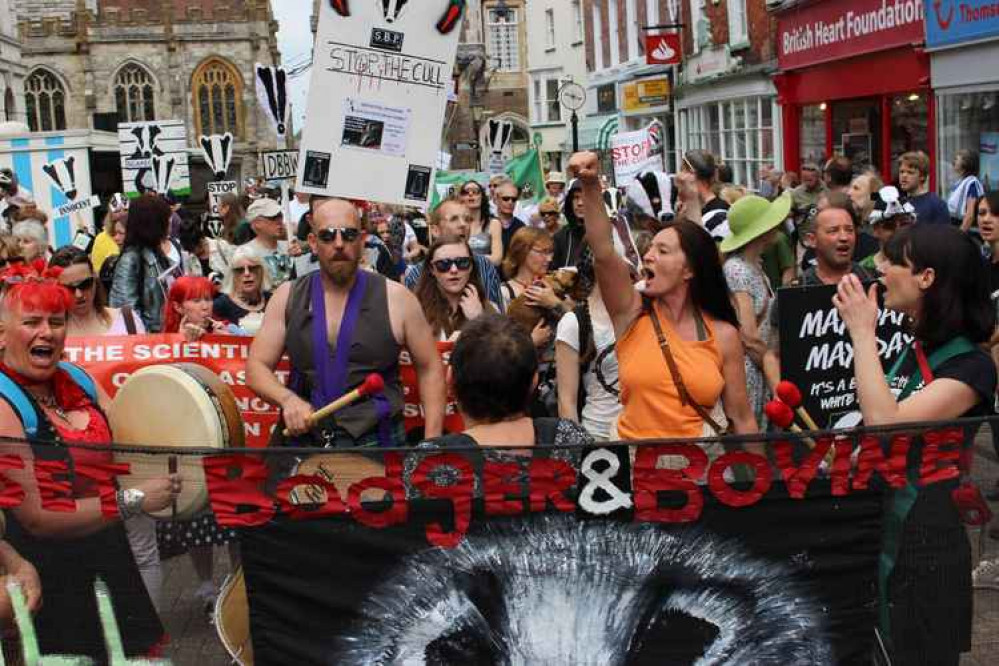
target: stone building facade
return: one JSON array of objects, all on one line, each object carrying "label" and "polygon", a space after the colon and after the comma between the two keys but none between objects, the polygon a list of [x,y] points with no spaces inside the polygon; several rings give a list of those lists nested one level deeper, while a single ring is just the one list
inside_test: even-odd
[{"label": "stone building facade", "polygon": [[198,135],[231,131],[237,140],[229,177],[250,177],[257,172],[257,151],[280,148],[271,126],[255,100],[254,63],[279,64],[280,60],[276,37],[277,27],[268,0],[15,0],[27,74],[23,103],[25,121],[33,131],[86,128],[114,131],[119,121],[184,119],[187,129],[194,197],[205,191],[200,182],[209,177],[197,147]]},{"label": "stone building facade", "polygon": [[22,62],[21,46],[17,33],[17,15],[13,0],[0,0],[0,102],[2,102],[2,113],[0,113],[0,122],[9,121],[24,122],[23,89],[26,68]]}]

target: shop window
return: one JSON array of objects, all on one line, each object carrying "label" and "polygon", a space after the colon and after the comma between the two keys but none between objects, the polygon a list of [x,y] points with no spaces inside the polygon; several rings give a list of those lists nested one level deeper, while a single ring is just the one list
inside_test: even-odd
[{"label": "shop window", "polygon": [[821,166],[825,159],[826,145],[825,137],[826,133],[825,124],[825,104],[821,105],[807,105],[801,107],[800,122],[800,152],[802,164],[810,163]]},{"label": "shop window", "polygon": [[49,70],[40,68],[33,71],[25,82],[25,103],[29,129],[33,131],[57,131],[66,129],[66,93],[62,82]]},{"label": "shop window", "polygon": [[853,163],[853,170],[857,172],[872,167],[880,171],[882,138],[881,125],[881,98],[873,98],[835,102],[832,109],[833,143],[834,152],[848,157]]},{"label": "shop window", "polygon": [[201,135],[229,133],[241,137],[242,114],[242,81],[237,69],[229,63],[219,58],[211,58],[198,67],[192,78],[192,92],[196,134]]},{"label": "shop window", "polygon": [[572,13],[574,29],[574,43],[582,42],[584,39],[584,24],[581,4],[581,0],[572,0]]},{"label": "shop window", "polygon": [[727,6],[729,33],[729,44],[733,46],[748,46],[748,31],[746,7],[746,0],[728,0]]},{"label": "shop window", "polygon": [[[890,148],[892,180],[895,180],[898,172],[898,159],[903,153],[911,151],[921,151],[929,153],[928,136],[928,112],[927,97],[925,93],[913,93],[895,97],[890,100],[891,116],[891,139]],[[943,157],[944,160],[951,159],[953,155]]]},{"label": "shop window", "polygon": [[952,168],[953,158],[958,149],[967,149],[979,151],[981,161],[979,177],[987,190],[999,189],[999,92],[993,90],[942,95],[938,97],[937,113],[938,117],[937,129],[938,143],[937,163],[938,187],[942,193],[948,191],[959,178]]},{"label": "shop window", "polygon": [[684,150],[698,148],[711,151],[720,161],[732,167],[734,183],[753,186],[761,166],[772,164],[774,159],[773,99],[766,97],[752,97],[688,108],[681,111],[680,118]]},{"label": "shop window", "polygon": [[114,90],[117,114],[120,122],[126,122],[147,121],[155,119],[155,102],[153,80],[148,71],[143,67],[137,64],[128,64],[121,68],[115,77]]}]

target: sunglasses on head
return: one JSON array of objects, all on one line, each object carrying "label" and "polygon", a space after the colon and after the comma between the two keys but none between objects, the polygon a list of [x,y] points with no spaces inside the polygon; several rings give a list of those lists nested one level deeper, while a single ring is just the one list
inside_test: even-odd
[{"label": "sunglasses on head", "polygon": [[338,227],[328,227],[317,232],[317,238],[324,243],[330,243],[335,242],[338,233],[342,237],[343,241],[347,243],[354,242],[361,235],[361,230],[356,228]]},{"label": "sunglasses on head", "polygon": [[470,269],[472,264],[472,260],[471,257],[460,257],[456,258],[450,258],[435,260],[433,263],[434,269],[441,273],[445,273],[450,271],[453,265],[455,267],[460,271],[466,271]]},{"label": "sunglasses on head", "polygon": [[244,266],[233,267],[233,271],[235,274],[252,273],[260,271],[262,267],[258,265],[248,265]]},{"label": "sunglasses on head", "polygon": [[90,290],[95,284],[95,277],[90,277],[75,283],[65,284],[64,286],[71,291],[78,291],[84,292]]}]

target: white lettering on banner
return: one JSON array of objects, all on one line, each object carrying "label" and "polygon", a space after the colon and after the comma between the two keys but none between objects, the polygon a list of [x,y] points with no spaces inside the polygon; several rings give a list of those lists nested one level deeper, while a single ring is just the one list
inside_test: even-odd
[{"label": "white lettering on banner", "polygon": [[276,151],[260,153],[262,176],[265,180],[282,180],[295,178],[298,170],[298,157],[299,155],[297,151]]},{"label": "white lettering on banner", "polygon": [[896,0],[890,4],[887,0],[883,0],[880,8],[866,12],[858,13],[851,10],[842,15],[835,21],[818,21],[786,31],[781,37],[781,46],[785,55],[799,53],[853,39],[864,37],[898,27],[923,21],[923,3],[918,0]]}]

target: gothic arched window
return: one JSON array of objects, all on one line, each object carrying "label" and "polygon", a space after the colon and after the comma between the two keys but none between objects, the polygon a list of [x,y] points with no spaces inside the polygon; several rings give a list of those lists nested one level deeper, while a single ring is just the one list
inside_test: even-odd
[{"label": "gothic arched window", "polygon": [[219,134],[229,132],[237,137],[241,136],[241,132],[243,112],[241,100],[242,94],[242,81],[238,71],[232,64],[214,56],[200,65],[192,76],[192,93],[196,130],[199,135]]},{"label": "gothic arched window", "polygon": [[65,130],[67,126],[66,121],[66,91],[60,79],[52,72],[46,69],[41,68],[35,70],[30,74],[25,83],[25,100],[28,123],[30,131],[46,131]]},{"label": "gothic arched window", "polygon": [[119,122],[126,122],[149,121],[155,119],[155,99],[153,78],[145,68],[137,64],[127,64],[119,70],[114,81],[114,87],[115,101]]}]

